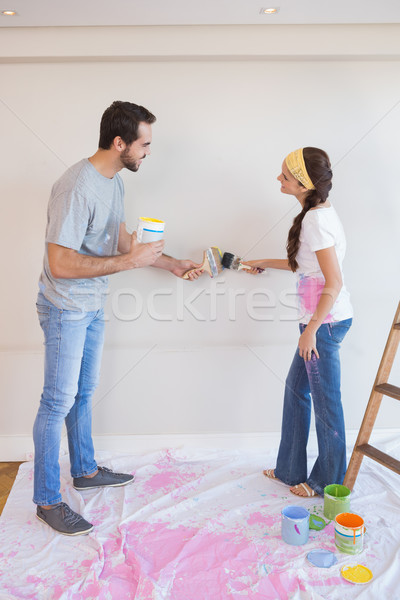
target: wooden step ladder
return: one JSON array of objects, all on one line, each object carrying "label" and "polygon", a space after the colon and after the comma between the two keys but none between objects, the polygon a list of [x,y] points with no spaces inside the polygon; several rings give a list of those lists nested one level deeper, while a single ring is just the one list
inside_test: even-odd
[{"label": "wooden step ladder", "polygon": [[364,456],[366,456],[397,473],[400,474],[400,461],[375,448],[368,443],[373,429],[380,406],[383,395],[392,397],[400,401],[400,387],[389,384],[388,380],[396,354],[400,341],[400,303],[399,303],[383,354],[365,413],[354,448],[344,480],[344,484],[352,490]]}]

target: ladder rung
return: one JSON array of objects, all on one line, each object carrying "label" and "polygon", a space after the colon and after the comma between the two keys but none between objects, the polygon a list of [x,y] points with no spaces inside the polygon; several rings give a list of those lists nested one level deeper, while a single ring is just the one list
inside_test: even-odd
[{"label": "ladder rung", "polygon": [[357,477],[364,455],[374,460],[395,472],[400,474],[400,461],[390,456],[368,444],[363,444],[357,445],[359,440],[368,440],[372,431],[379,409],[381,403],[382,395],[390,396],[400,401],[400,388],[390,384],[387,381],[397,351],[400,343],[400,301],[399,303],[392,324],[375,380],[367,407],[365,411],[364,417],[345,477],[346,485],[352,489]]},{"label": "ladder rung", "polygon": [[374,460],[384,466],[399,474],[400,474],[400,461],[392,457],[372,446],[368,444],[364,444],[356,447],[356,450],[366,456]]},{"label": "ladder rung", "polygon": [[383,383],[385,384],[380,384],[375,386],[374,390],[379,393],[395,398],[395,399],[400,400],[400,387],[395,386],[388,383]]}]

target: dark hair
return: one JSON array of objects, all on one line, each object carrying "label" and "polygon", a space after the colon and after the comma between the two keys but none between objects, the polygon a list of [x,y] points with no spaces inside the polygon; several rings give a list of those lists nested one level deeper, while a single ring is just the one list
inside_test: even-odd
[{"label": "dark hair", "polygon": [[305,215],[310,209],[324,203],[327,199],[332,186],[332,173],[330,161],[328,155],[323,150],[312,147],[304,147],[303,152],[304,160],[307,172],[315,188],[314,190],[310,190],[306,197],[303,209],[295,218],[289,232],[286,247],[289,266],[294,273],[298,269],[298,264],[296,260],[296,256],[300,245],[300,239],[301,225]]},{"label": "dark hair", "polygon": [[119,136],[128,146],[138,138],[138,127],[141,122],[145,122],[151,124],[156,121],[156,117],[149,111],[143,107],[130,102],[114,101],[105,111],[102,116],[100,127],[100,131],[99,148],[108,150],[112,144],[115,137]]}]

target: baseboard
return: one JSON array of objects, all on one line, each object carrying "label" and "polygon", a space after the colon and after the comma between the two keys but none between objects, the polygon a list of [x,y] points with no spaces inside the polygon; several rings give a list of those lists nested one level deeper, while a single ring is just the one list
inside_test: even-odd
[{"label": "baseboard", "polygon": [[[224,433],[168,434],[130,435],[106,435],[94,436],[94,445],[97,450],[128,454],[136,454],[166,448],[178,448],[183,447],[202,448],[241,449],[245,451],[257,450],[267,452],[278,448],[280,437],[279,432],[233,433]],[[32,460],[33,456],[33,444],[32,437],[27,435],[0,435],[0,461],[4,462]],[[375,429],[370,439],[372,444],[384,444],[387,453],[399,445],[400,429],[385,429]],[[358,436],[358,430],[349,430],[346,432],[348,448],[350,452]],[[310,451],[316,451],[316,438],[311,431],[308,447]],[[60,447],[63,453],[67,452],[67,441],[64,436]]]}]

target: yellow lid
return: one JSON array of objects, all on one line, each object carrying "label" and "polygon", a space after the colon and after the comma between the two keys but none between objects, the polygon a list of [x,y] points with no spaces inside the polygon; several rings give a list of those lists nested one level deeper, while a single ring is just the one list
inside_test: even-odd
[{"label": "yellow lid", "polygon": [[357,565],[346,565],[341,568],[341,574],[343,578],[352,583],[357,584],[365,584],[373,579],[373,575],[370,569],[369,569],[363,565],[359,564]]},{"label": "yellow lid", "polygon": [[164,221],[156,219],[143,217],[140,217],[140,220],[148,222],[163,223],[164,223]]}]

